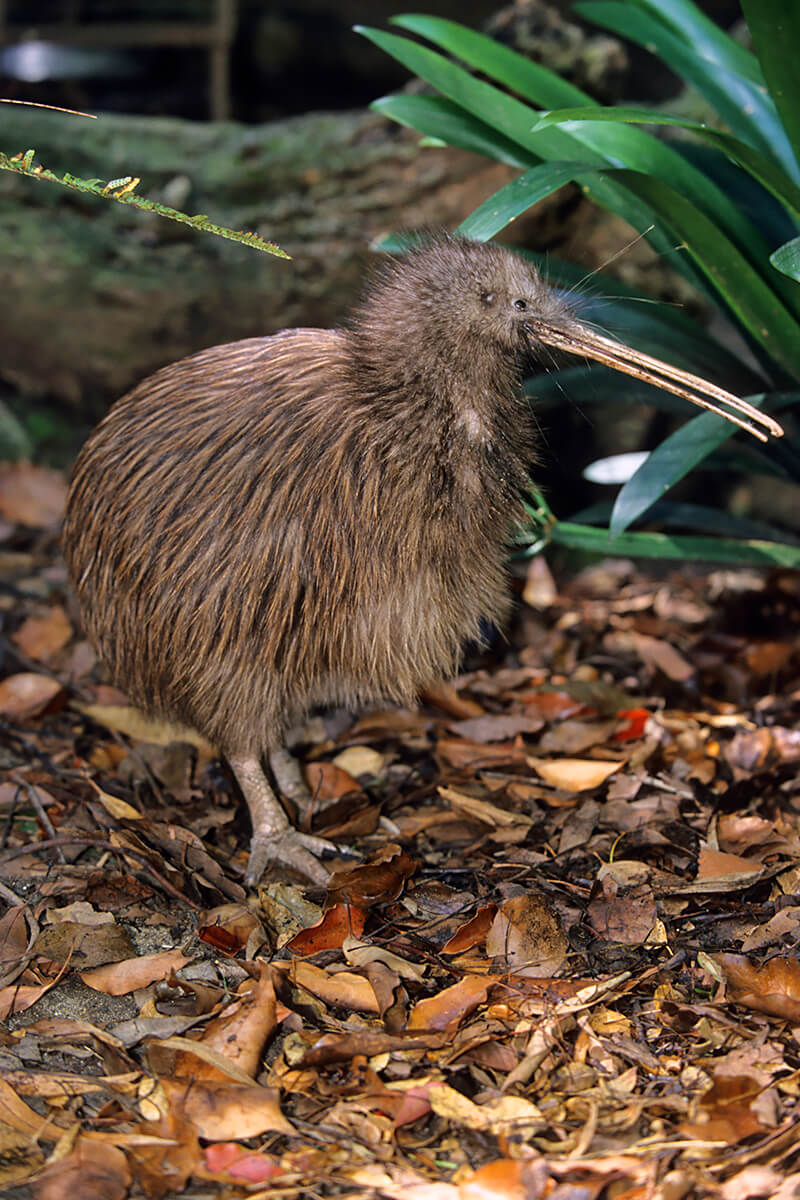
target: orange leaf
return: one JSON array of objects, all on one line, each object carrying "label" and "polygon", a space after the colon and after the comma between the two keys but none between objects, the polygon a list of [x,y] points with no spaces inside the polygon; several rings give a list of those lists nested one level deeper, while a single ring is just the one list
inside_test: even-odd
[{"label": "orange leaf", "polygon": [[322,950],[339,949],[347,937],[360,938],[366,925],[366,911],[355,906],[343,904],[335,904],[325,912],[321,919],[315,925],[302,930],[287,943],[287,948],[300,956],[309,956]]},{"label": "orange leaf", "polygon": [[412,1008],[407,1024],[407,1030],[444,1030],[458,1024],[463,1018],[485,1000],[491,987],[501,980],[501,976],[488,975],[484,976],[465,976],[456,984],[443,990],[435,996],[421,1001]]}]

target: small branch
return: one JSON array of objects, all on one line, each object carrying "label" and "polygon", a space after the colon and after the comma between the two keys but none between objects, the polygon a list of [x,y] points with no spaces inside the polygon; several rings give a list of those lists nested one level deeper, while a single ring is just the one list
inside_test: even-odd
[{"label": "small branch", "polygon": [[141,181],[139,177],[125,176],[106,183],[96,179],[86,180],[65,172],[62,177],[41,166],[34,165],[35,150],[31,149],[12,156],[0,152],[0,169],[7,170],[41,181],[53,182],[72,189],[104,198],[109,198],[187,225],[199,231],[206,232],[255,248],[286,260],[291,257],[275,243],[266,240],[259,234],[247,231],[235,231],[211,222],[206,214],[189,215],[138,195],[135,190]]}]

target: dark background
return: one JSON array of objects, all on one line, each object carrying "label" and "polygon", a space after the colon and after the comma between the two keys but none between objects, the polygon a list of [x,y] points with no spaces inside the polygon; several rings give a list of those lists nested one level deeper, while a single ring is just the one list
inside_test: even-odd
[{"label": "dark background", "polygon": [[[144,0],[140,3],[111,0],[7,0],[5,23],[0,3],[0,89],[6,97],[113,112],[176,116],[205,121],[210,115],[210,62],[208,49],[196,44],[202,27],[219,20],[225,11],[218,0]],[[351,32],[357,22],[385,27],[393,13],[416,10],[452,18],[479,29],[503,6],[502,0],[425,0],[408,4],[401,0],[300,0],[290,3],[241,0],[232,3],[232,35],[229,48],[228,114],[237,121],[256,123],[315,110],[338,110],[364,106],[377,96],[405,83],[408,74],[372,45]],[[634,50],[629,84],[632,95],[665,97],[677,90],[677,82],[653,57]],[[737,0],[707,0],[700,7],[727,26],[740,16]],[[556,0],[555,6],[576,19],[567,0]],[[55,39],[52,26],[60,26],[62,41]],[[162,44],[141,44],[149,35]]]}]

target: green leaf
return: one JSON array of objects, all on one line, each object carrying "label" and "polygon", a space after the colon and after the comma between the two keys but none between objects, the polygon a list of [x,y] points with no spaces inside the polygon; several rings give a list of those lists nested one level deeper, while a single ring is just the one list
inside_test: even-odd
[{"label": "green leaf", "polygon": [[[558,153],[551,152],[549,143],[527,142],[540,158],[565,160],[569,158],[593,162],[598,155],[609,166],[623,166],[652,175],[673,186],[711,216],[754,263],[765,262],[769,249],[758,228],[741,213],[737,205],[705,174],[670,146],[639,129],[611,128],[587,125],[569,130],[571,149],[564,143]],[[550,72],[485,36],[451,21],[413,15],[394,18],[393,22],[418,34],[540,107],[553,107],[552,96],[571,94],[590,100],[571,85],[566,85]],[[602,186],[598,180],[588,188],[598,203],[598,187]]]},{"label": "green leaf", "polygon": [[619,177],[636,189],[660,220],[672,228],[689,253],[752,337],[794,378],[800,379],[800,325],[775,292],[720,231],[714,222],[676,191],[660,182],[639,174],[621,171]]},{"label": "green leaf", "polygon": [[618,0],[585,0],[574,7],[580,14],[657,54],[707,99],[734,133],[767,156],[777,159],[795,182],[800,181],[800,170],[774,104],[764,86],[718,62],[713,65],[689,42],[678,36],[656,16]]},{"label": "green leaf", "polygon": [[730,134],[684,118],[663,113],[658,110],[619,106],[607,107],[588,107],[557,110],[543,114],[533,131],[555,124],[569,124],[582,122],[635,123],[678,126],[693,133],[703,142],[714,147],[738,163],[774,195],[789,211],[796,220],[800,221],[800,189],[779,166],[746,143]]},{"label": "green leaf", "polygon": [[[612,540],[607,531],[568,522],[558,522],[549,529],[549,542],[602,555],[632,556],[674,560],[685,560],[793,568],[800,566],[800,546],[760,540],[742,540],[697,536],[677,536],[646,532],[627,532]],[[544,544],[539,529],[530,530],[537,550]]]},{"label": "green leaf", "polygon": [[711,413],[703,413],[685,424],[661,443],[621,489],[615,502],[609,527],[610,534],[614,539],[666,493],[672,486],[686,475],[732,435],[734,429],[725,419]]},{"label": "green leaf", "polygon": [[455,232],[478,241],[487,241],[538,201],[549,195],[591,168],[585,163],[557,163],[548,162],[534,167],[499,190],[476,209],[458,226]]},{"label": "green leaf", "polygon": [[371,106],[376,111],[427,136],[440,139],[449,145],[485,156],[508,165],[525,169],[537,162],[538,157],[451,101],[439,96],[390,95],[374,101]]},{"label": "green leaf", "polygon": [[591,103],[589,95],[556,74],[491,38],[456,22],[437,17],[415,14],[403,14],[392,18],[392,24],[421,36],[523,96],[549,108]]},{"label": "green leaf", "polygon": [[[676,527],[693,529],[707,533],[736,538],[782,541],[787,535],[784,531],[765,522],[737,516],[724,511],[693,503],[664,501],[654,504],[648,515],[648,519],[658,523],[660,527]],[[612,506],[611,502],[601,502],[570,516],[571,523],[598,526],[607,523]],[[799,545],[796,538],[788,538],[790,544]]]},{"label": "green leaf", "polygon": [[742,6],[764,76],[795,154],[795,164],[800,156],[800,82],[797,59],[800,48],[800,6],[796,0],[742,0]]},{"label": "green leaf", "polygon": [[764,79],[756,56],[720,28],[691,0],[627,0],[631,5],[648,12],[682,39],[710,64],[718,64],[732,73],[740,75],[760,87],[764,87]]},{"label": "green leaf", "polygon": [[796,281],[800,281],[800,236],[785,243],[774,251],[770,258],[770,262],[775,268]]}]

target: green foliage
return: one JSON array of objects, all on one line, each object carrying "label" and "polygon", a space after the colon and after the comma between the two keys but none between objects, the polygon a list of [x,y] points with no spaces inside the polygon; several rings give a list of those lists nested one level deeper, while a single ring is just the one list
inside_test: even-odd
[{"label": "green foliage", "polygon": [[[604,279],[609,298],[601,304],[586,297],[580,316],[611,325],[627,344],[749,395],[751,404],[788,415],[787,437],[766,447],[744,445],[731,426],[709,413],[695,417],[656,448],[618,492],[607,529],[596,528],[597,510],[571,522],[558,521],[537,492],[526,536],[532,553],[548,541],[602,552],[800,566],[800,547],[748,536],[751,523],[720,513],[716,525],[726,536],[682,536],[626,531],[637,520],[680,516],[683,526],[709,528],[707,509],[663,504],[663,495],[691,469],[736,468],[800,484],[800,449],[791,406],[800,401],[800,136],[800,77],[796,69],[796,49],[800,42],[800,6],[780,0],[742,0],[756,52],[741,47],[688,0],[586,0],[576,6],[582,15],[655,53],[700,93],[719,119],[718,127],[643,108],[598,106],[578,88],[487,37],[451,21],[420,15],[397,16],[392,22],[414,38],[361,26],[360,32],[431,85],[435,94],[386,96],[373,107],[431,140],[475,151],[520,169],[523,173],[479,207],[458,229],[467,236],[487,241],[538,200],[572,181],[601,206],[621,216],[737,326],[753,356],[746,361],[675,312],[655,304],[635,313],[622,288]],[[557,401],[563,389],[580,404],[645,401],[674,412],[686,405],[624,376],[607,386],[602,370],[575,367],[532,380],[528,389],[539,404]],[[575,287],[576,271],[548,259],[550,282]],[[669,141],[650,131],[657,125],[674,127]]]},{"label": "green foliage", "polygon": [[288,260],[289,255],[274,243],[253,232],[237,231],[215,224],[204,213],[192,216],[141,196],[135,190],[141,181],[138,177],[126,176],[105,183],[96,179],[83,179],[67,173],[60,175],[34,163],[35,150],[30,149],[12,156],[0,152],[0,169],[11,171],[38,180],[56,183],[68,188],[126,204],[190,226],[199,231],[208,232]]}]

